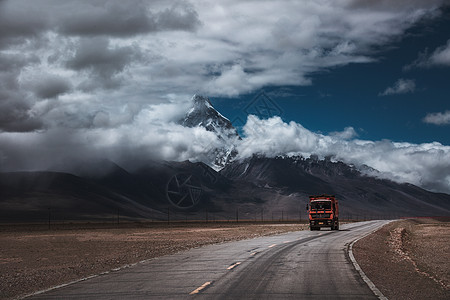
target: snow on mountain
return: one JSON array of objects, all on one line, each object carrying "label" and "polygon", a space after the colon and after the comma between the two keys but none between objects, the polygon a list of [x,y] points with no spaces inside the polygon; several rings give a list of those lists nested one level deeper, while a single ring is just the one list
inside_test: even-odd
[{"label": "snow on mountain", "polygon": [[204,162],[217,171],[223,168],[227,164],[233,160],[237,155],[236,145],[237,141],[241,139],[237,131],[233,126],[229,119],[220,114],[212,105],[209,98],[199,95],[194,95],[191,100],[192,102],[192,107],[179,122],[182,125],[186,127],[202,127],[211,132],[215,133],[222,145],[221,147],[216,147],[209,149],[207,156],[209,161]]}]

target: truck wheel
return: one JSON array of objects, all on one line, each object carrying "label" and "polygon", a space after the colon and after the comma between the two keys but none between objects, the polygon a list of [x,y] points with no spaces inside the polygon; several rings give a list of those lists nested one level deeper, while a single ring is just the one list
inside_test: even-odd
[{"label": "truck wheel", "polygon": [[334,224],[332,225],[331,226],[331,230],[335,230],[336,229]]},{"label": "truck wheel", "polygon": [[337,230],[339,230],[339,224],[337,224],[335,228]]}]

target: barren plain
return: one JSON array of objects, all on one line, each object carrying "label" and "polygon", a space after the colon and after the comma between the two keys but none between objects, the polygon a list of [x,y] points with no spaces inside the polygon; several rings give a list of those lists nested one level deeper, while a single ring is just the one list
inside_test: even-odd
[{"label": "barren plain", "polygon": [[389,299],[450,299],[450,218],[419,218],[398,221],[388,224],[374,233],[358,241],[353,248],[355,257],[362,269],[382,293]]}]

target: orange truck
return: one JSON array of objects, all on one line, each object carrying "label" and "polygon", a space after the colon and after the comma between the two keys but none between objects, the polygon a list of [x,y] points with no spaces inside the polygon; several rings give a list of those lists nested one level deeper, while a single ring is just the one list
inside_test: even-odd
[{"label": "orange truck", "polygon": [[315,230],[319,230],[323,227],[329,227],[333,230],[339,230],[339,210],[338,201],[334,195],[314,195],[309,197],[310,201],[306,208],[308,212],[311,231]]}]

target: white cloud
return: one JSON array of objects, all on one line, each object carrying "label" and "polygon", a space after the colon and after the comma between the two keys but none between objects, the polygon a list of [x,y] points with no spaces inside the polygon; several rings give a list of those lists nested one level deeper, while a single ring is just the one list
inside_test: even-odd
[{"label": "white cloud", "polygon": [[450,40],[448,40],[446,45],[438,48],[434,51],[430,58],[430,62],[435,65],[439,65],[450,66]]},{"label": "white cloud", "polygon": [[412,93],[415,91],[416,87],[415,81],[410,79],[399,79],[392,87],[388,87],[385,91],[379,94],[381,96],[400,94]]},{"label": "white cloud", "polygon": [[[80,163],[89,164],[89,162],[101,159],[110,159],[129,169],[136,168],[150,160],[172,160],[181,161],[185,160],[202,161],[207,159],[209,149],[219,146],[219,141],[215,134],[201,127],[187,128],[175,123],[187,110],[189,104],[168,103],[157,105],[150,105],[141,109],[127,122],[121,122],[116,119],[121,115],[110,115],[104,111],[99,111],[92,114],[89,120],[89,130],[82,128],[55,127],[45,131],[18,133],[12,133],[4,132],[0,133],[0,170],[4,171],[13,170],[62,170],[69,171],[74,168]],[[110,126],[112,122],[116,127]]]},{"label": "white cloud", "polygon": [[241,65],[233,65],[232,67],[222,71],[220,75],[214,78],[208,83],[207,88],[208,94],[215,94],[217,93],[228,96],[236,96],[244,92],[248,92],[252,90],[254,86],[250,84],[248,79],[249,75],[245,73]]},{"label": "white cloud", "polygon": [[347,140],[352,139],[358,136],[357,132],[355,131],[353,127],[347,127],[341,132],[330,132],[330,134],[329,135],[343,140]]},{"label": "white cloud", "polygon": [[448,40],[446,45],[436,48],[434,52],[430,55],[427,48],[423,53],[419,53],[419,57],[414,61],[410,64],[404,67],[405,70],[409,70],[415,67],[428,68],[436,66],[450,66],[450,40]]},{"label": "white cloud", "polygon": [[438,125],[446,125],[450,124],[450,111],[445,111],[444,113],[440,112],[436,113],[430,113],[425,116],[423,120],[426,123]]},{"label": "white cloud", "polygon": [[[249,157],[255,153],[263,154],[269,157],[288,154],[309,157],[312,153],[324,157],[331,156],[338,160],[359,166],[367,165],[381,172],[369,175],[390,179],[399,182],[408,182],[426,188],[439,191],[450,192],[450,146],[445,146],[437,142],[420,144],[398,143],[387,140],[377,141],[372,141],[353,139],[348,139],[349,135],[325,135],[314,133],[295,122],[285,123],[278,117],[262,120],[254,116],[249,116],[246,124],[243,129],[246,136],[242,141],[238,148],[241,158]],[[351,133],[351,128],[343,131]]]}]

